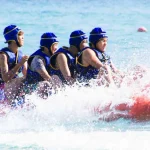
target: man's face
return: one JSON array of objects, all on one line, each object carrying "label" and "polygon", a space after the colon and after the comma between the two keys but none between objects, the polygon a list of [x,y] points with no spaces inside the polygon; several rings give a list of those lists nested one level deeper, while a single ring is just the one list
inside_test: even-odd
[{"label": "man's face", "polygon": [[18,33],[18,37],[17,37],[19,45],[22,46],[24,45],[24,32],[23,31],[19,31]]},{"label": "man's face", "polygon": [[96,48],[102,52],[104,52],[107,45],[108,38],[107,40],[107,38],[103,38],[99,40],[96,44]]}]

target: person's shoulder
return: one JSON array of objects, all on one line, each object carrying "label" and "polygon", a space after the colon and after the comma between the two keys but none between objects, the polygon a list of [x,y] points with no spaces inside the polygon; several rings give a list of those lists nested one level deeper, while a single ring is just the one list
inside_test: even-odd
[{"label": "person's shoulder", "polygon": [[36,62],[37,60],[37,62],[41,60],[44,61],[44,60],[41,56],[37,55],[32,59]]},{"label": "person's shoulder", "polygon": [[6,52],[8,49],[8,47],[5,47],[1,49],[0,52],[1,57],[2,56],[6,56]]},{"label": "person's shoulder", "polygon": [[54,53],[58,54],[56,53],[67,53],[69,50],[69,48],[65,46],[64,46],[60,48]]},{"label": "person's shoulder", "polygon": [[57,57],[56,58],[56,62],[59,63],[66,62],[67,60],[67,56],[63,53],[58,53]]},{"label": "person's shoulder", "polygon": [[69,47],[65,46],[60,47],[65,50],[69,50]]},{"label": "person's shoulder", "polygon": [[87,47],[86,50],[83,51],[84,54],[87,54],[92,55],[96,53],[93,51],[94,50],[89,47]]},{"label": "person's shoulder", "polygon": [[8,47],[5,47],[0,49],[0,53],[4,53],[4,52],[9,50]]},{"label": "person's shoulder", "polygon": [[0,52],[0,61],[2,61],[7,60],[7,56],[4,52]]},{"label": "person's shoulder", "polygon": [[0,51],[0,55],[6,55],[6,53],[2,51]]},{"label": "person's shoulder", "polygon": [[66,58],[66,55],[63,53],[58,53],[57,58],[57,59],[61,59]]},{"label": "person's shoulder", "polygon": [[8,50],[8,47],[5,47],[1,49],[0,52],[0,61],[4,61],[2,62],[7,61],[8,57],[7,59],[8,55],[6,51]]}]

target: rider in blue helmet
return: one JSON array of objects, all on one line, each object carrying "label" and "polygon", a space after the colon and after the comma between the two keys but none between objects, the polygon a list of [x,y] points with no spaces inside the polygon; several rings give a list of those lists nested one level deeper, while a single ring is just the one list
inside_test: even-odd
[{"label": "rider in blue helmet", "polygon": [[7,100],[11,101],[15,99],[17,91],[23,79],[18,76],[18,75],[21,71],[25,77],[26,76],[27,66],[27,65],[26,61],[28,60],[28,56],[24,55],[23,54],[19,49],[19,47],[23,46],[24,42],[24,34],[22,30],[15,25],[8,25],[4,30],[3,34],[6,41],[5,43],[8,43],[8,46],[0,50],[0,85],[2,85],[4,84],[5,95]]},{"label": "rider in blue helmet", "polygon": [[48,49],[50,57],[57,49],[58,43],[59,42],[56,35],[55,34],[51,32],[46,32],[48,33],[45,33],[41,36],[40,45],[41,48],[45,48],[44,47]]},{"label": "rider in blue helmet", "polygon": [[85,33],[81,30],[77,30],[73,31],[70,35],[69,44],[71,44],[69,45],[76,48],[79,53],[81,49],[82,49],[80,44],[82,44],[80,43],[84,40],[87,41],[87,37]]},{"label": "rider in blue helmet", "polygon": [[[57,37],[54,33],[50,32],[45,32],[47,33],[42,34],[40,41],[40,49],[36,50],[33,54],[31,54],[28,60],[28,67],[27,74],[25,82],[25,86],[31,85],[30,86],[30,88],[24,88],[29,91],[26,92],[27,94],[30,90],[32,93],[32,89],[31,91],[32,87],[34,91],[38,87],[43,86],[43,90],[45,90],[46,87],[50,87],[51,86],[50,83],[52,82],[51,80],[50,63],[50,58],[55,51],[57,50],[58,46],[58,41]],[[42,91],[41,92],[42,94]]]},{"label": "rider in blue helmet", "polygon": [[110,64],[111,62],[110,63],[110,58],[105,52],[107,44],[108,37],[106,33],[106,31],[105,31],[101,28],[99,27],[97,27],[93,29],[90,33],[89,40],[89,44],[92,49],[95,50],[95,53],[99,52],[98,53],[97,55],[99,55],[101,62],[106,63],[106,62]]},{"label": "rider in blue helmet", "polygon": [[78,53],[79,53],[82,48],[84,48],[84,45],[87,45],[87,37],[83,31],[81,30],[74,30],[70,35],[69,41],[70,47],[62,47],[56,51],[52,57],[51,58],[51,66],[53,69],[53,74],[57,75],[61,79],[63,83],[69,84],[73,84],[76,78],[76,57]]},{"label": "rider in blue helmet", "polygon": [[[97,79],[102,69],[103,70],[105,71],[103,72],[107,72],[107,75],[105,76],[108,82],[111,83],[113,82],[109,67],[108,66],[106,62],[107,61],[109,61],[109,57],[104,58],[102,53],[105,49],[107,43],[107,39],[108,37],[105,31],[98,27],[99,28],[94,28],[90,33],[89,39],[90,43],[90,47],[87,48],[82,50],[79,55],[77,59],[77,65],[79,76],[80,77],[78,77],[80,81],[85,81],[87,82],[92,79]],[[96,49],[100,47],[101,50],[98,50]],[[99,46],[99,43],[103,43],[101,44]]]},{"label": "rider in blue helmet", "polygon": [[110,58],[110,57],[106,52],[107,41],[108,37],[106,31],[99,27],[94,28],[90,33],[89,40],[90,47],[96,52],[94,53],[97,53],[98,54],[101,61],[102,62],[108,65],[113,73],[113,78],[117,78],[115,76],[115,74],[119,74],[116,76],[120,76],[122,79],[123,74],[119,71],[113,63],[111,59]]},{"label": "rider in blue helmet", "polygon": [[23,33],[20,28],[19,28],[15,25],[11,25],[9,26],[8,26],[5,28],[3,33],[6,40],[5,44],[6,43],[10,43],[11,41],[15,41],[18,47],[21,47],[22,45],[22,43],[19,43],[18,38],[18,33],[21,33],[19,32]]},{"label": "rider in blue helmet", "polygon": [[[89,40],[89,42],[91,47],[94,48],[98,49],[100,48],[97,48],[97,44],[100,40],[104,39],[108,39],[108,37],[106,33],[106,31],[105,31],[101,28],[99,27],[94,28],[90,33]],[[103,47],[103,50],[100,49],[101,52],[102,51],[105,49]]]}]

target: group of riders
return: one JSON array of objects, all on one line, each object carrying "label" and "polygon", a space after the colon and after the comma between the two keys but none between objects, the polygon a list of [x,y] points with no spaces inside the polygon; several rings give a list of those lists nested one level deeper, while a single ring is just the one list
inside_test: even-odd
[{"label": "group of riders", "polygon": [[[85,33],[81,30],[77,30],[73,31],[70,35],[69,42],[69,47],[64,46],[58,49],[58,44],[59,42],[56,35],[51,32],[47,32],[42,35],[40,41],[40,48],[33,53],[29,56],[23,54],[19,49],[24,43],[24,32],[19,28],[15,25],[10,25],[5,28],[3,33],[5,39],[8,46],[0,50],[0,90],[4,91],[4,98],[11,106],[16,99],[23,95],[31,93],[36,90],[39,91],[39,95],[42,97],[46,92],[48,95],[52,88],[53,89],[67,85],[72,86],[75,82],[84,83],[88,86],[91,79],[98,79],[98,84],[101,85],[105,83],[109,85],[114,83],[115,74],[122,76],[121,75],[120,71],[115,67],[111,60],[109,55],[106,54],[105,50],[107,43],[108,37],[106,32],[101,27],[97,27],[93,29],[90,33],[89,38],[89,45],[88,43],[88,39]],[[19,76],[22,71],[23,76]]]}]

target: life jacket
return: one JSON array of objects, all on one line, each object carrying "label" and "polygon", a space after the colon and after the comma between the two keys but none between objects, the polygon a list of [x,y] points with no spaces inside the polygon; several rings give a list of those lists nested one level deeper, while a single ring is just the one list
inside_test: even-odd
[{"label": "life jacket", "polygon": [[[5,53],[7,57],[8,67],[9,71],[10,70],[16,66],[18,62],[19,63],[20,62],[23,56],[23,53],[19,50],[17,55],[14,54],[16,53],[14,53],[8,48],[4,48],[0,50],[0,53]],[[17,78],[19,73],[22,72],[23,68],[24,67],[20,67],[20,68],[16,74],[13,78]],[[0,72],[0,84],[3,84],[4,82],[2,78],[1,71]]]},{"label": "life jacket", "polygon": [[34,57],[37,56],[41,57],[44,61],[45,63],[45,67],[48,73],[50,73],[50,57],[46,54],[41,51],[41,49],[38,50],[31,55],[28,60],[28,66],[26,78],[26,83],[28,84],[32,84],[37,83],[41,81],[45,81],[44,80],[41,75],[37,72],[32,70],[31,65],[31,63]]},{"label": "life jacket", "polygon": [[[84,51],[88,48],[90,47],[85,47],[87,48],[82,49],[77,58],[77,65],[76,63],[78,74],[78,79],[80,82],[85,81],[89,81],[91,79],[96,79],[99,72],[99,69],[96,68],[90,65],[88,66],[84,66],[82,63],[82,57],[83,51]],[[110,64],[111,62],[110,63],[110,58],[104,51],[103,53],[95,49],[93,49],[89,48],[94,51],[97,57],[102,63],[106,63]]]},{"label": "life jacket", "polygon": [[50,60],[51,63],[50,64],[52,69],[51,70],[51,74],[56,75],[63,81],[61,82],[65,82],[65,80],[60,70],[61,69],[56,68],[56,59],[58,55],[58,54],[62,53],[65,54],[66,58],[67,57],[68,66],[71,73],[71,77],[74,78],[76,70],[76,66],[75,64],[76,60],[74,56],[69,52],[71,51],[68,51],[66,47],[61,47],[63,48],[58,49],[52,56]]}]

